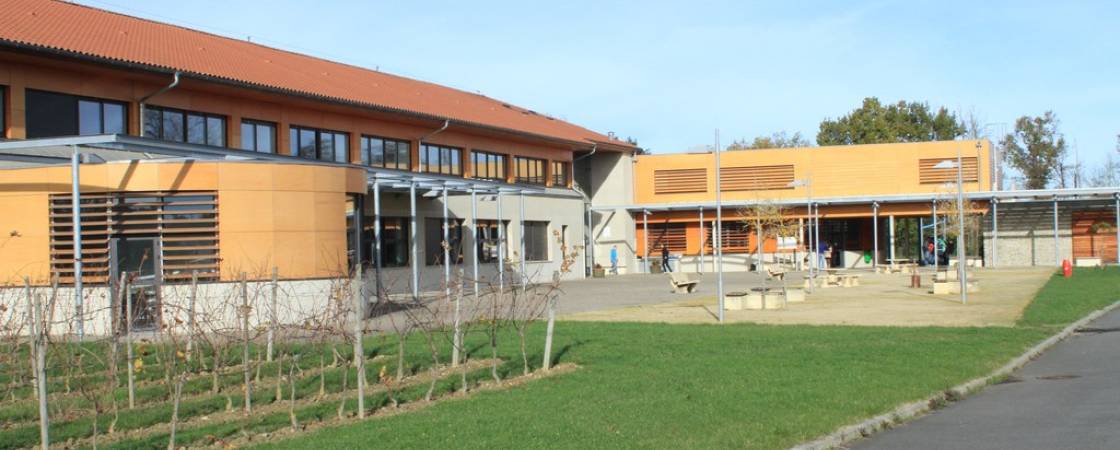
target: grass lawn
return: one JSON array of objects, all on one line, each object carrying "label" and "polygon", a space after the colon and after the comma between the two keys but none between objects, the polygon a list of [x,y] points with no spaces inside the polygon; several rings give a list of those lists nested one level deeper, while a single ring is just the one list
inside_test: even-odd
[{"label": "grass lawn", "polygon": [[[1072,280],[1054,276],[1026,311],[1015,328],[910,328],[829,326],[699,325],[572,322],[558,323],[557,335],[560,360],[579,364],[583,368],[571,374],[539,380],[505,391],[483,392],[466,399],[447,401],[419,411],[320,431],[268,445],[285,448],[435,447],[476,448],[728,447],[784,448],[829,432],[836,428],[987,373],[1082,315],[1120,299],[1120,268],[1077,270]],[[504,351],[508,359],[517,355],[512,345]],[[539,342],[542,327],[537,327],[532,338]]]}]

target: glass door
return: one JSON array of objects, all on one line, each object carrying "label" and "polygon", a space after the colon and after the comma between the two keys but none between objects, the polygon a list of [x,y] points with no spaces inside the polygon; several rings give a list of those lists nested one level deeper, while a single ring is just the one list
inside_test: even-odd
[{"label": "glass door", "polygon": [[130,301],[132,305],[132,330],[155,330],[160,321],[160,286],[161,282],[160,251],[158,239],[150,237],[130,238],[114,238],[111,242],[111,275],[114,280],[120,280],[121,274],[125,274],[128,288],[125,292],[125,297],[117,304],[121,305],[120,320],[124,321],[127,317],[125,309]]}]

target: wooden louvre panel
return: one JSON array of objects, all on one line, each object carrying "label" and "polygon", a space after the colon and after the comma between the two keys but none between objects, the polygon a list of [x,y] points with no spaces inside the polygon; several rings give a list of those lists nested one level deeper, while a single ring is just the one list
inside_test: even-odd
[{"label": "wooden louvre panel", "polygon": [[707,171],[704,167],[694,169],[663,169],[654,171],[654,182],[655,194],[691,193],[707,191]]},{"label": "wooden louvre panel", "polygon": [[[219,275],[217,196],[213,191],[182,191],[178,192],[118,192],[81,194],[83,282],[101,284],[107,283],[110,271],[110,241],[114,238],[158,238],[161,250],[161,263],[163,279],[170,282],[190,279],[192,272],[196,272],[200,280],[217,280]],[[51,270],[62,283],[73,283],[73,237],[70,194],[57,194],[50,197]]]},{"label": "wooden louvre panel", "polygon": [[677,253],[684,253],[687,249],[686,225],[682,223],[649,224],[649,235],[647,238],[647,247],[651,255],[660,255],[661,246],[667,246],[670,252]]},{"label": "wooden louvre panel", "polygon": [[1117,263],[1117,239],[1115,230],[1116,222],[1115,213],[1108,211],[1078,211],[1072,213],[1072,257],[1077,258],[1085,258],[1100,257],[1104,263]]},{"label": "wooden louvre panel", "polygon": [[[750,230],[742,224],[737,222],[724,222],[721,228],[722,234],[721,247],[723,251],[740,252],[747,252],[751,251],[750,244]],[[714,223],[705,223],[705,251],[711,253],[714,249]]]},{"label": "wooden louvre panel", "polygon": [[722,190],[732,191],[776,190],[781,189],[793,189],[790,185],[794,180],[794,165],[769,165],[767,166],[757,166],[725,167],[720,169],[720,182]]},{"label": "wooden louvre panel", "polygon": [[[950,160],[955,164],[956,160],[952,158],[919,159],[919,182],[922,184],[933,184],[956,183],[957,179],[957,170],[955,167],[951,168],[935,168],[935,166],[943,161]],[[963,157],[961,160],[962,169],[961,173],[963,182],[978,182],[978,159],[975,157]]]}]

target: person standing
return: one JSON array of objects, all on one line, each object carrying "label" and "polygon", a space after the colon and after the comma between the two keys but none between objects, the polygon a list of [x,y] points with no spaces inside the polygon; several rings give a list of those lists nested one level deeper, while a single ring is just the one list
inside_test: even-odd
[{"label": "person standing", "polygon": [[818,269],[822,269],[827,268],[826,261],[826,255],[829,251],[829,247],[826,241],[818,241],[817,258],[817,265]]},{"label": "person standing", "polygon": [[618,273],[618,251],[616,245],[611,248],[609,256],[611,267],[611,273],[617,275]]},{"label": "person standing", "polygon": [[666,245],[663,245],[661,249],[661,256],[662,266],[663,272],[667,273],[672,272],[671,266],[669,262],[669,250]]}]

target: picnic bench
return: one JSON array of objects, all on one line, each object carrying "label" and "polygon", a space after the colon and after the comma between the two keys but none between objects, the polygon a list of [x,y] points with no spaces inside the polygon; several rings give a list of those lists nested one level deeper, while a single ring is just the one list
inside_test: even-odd
[{"label": "picnic bench", "polygon": [[672,292],[680,294],[694,292],[700,280],[701,275],[697,273],[671,272],[669,273]]}]

